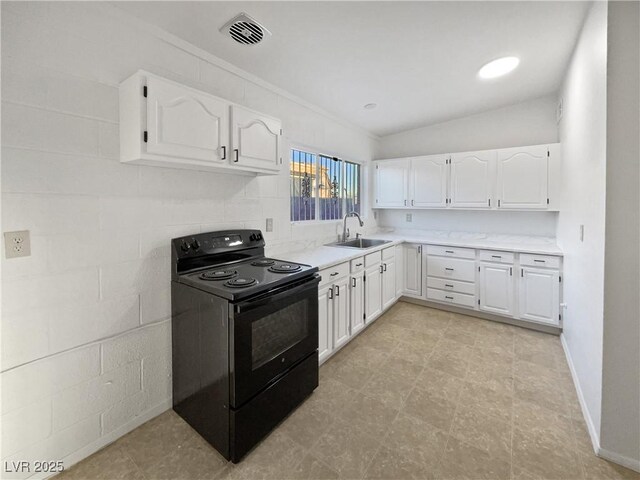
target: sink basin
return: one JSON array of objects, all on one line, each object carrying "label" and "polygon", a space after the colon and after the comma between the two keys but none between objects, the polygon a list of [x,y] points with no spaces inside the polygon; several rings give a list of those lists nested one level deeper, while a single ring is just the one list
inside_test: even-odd
[{"label": "sink basin", "polygon": [[350,241],[332,243],[327,246],[340,247],[361,249],[365,249],[389,243],[392,241],[386,240],[366,239],[360,238],[359,239],[349,240]]}]

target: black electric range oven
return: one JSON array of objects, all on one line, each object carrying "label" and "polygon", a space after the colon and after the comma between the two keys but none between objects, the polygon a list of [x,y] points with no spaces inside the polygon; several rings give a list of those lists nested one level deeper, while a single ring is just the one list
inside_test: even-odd
[{"label": "black electric range oven", "polygon": [[318,386],[318,284],[320,279],[313,267],[264,257],[264,242],[261,232],[256,230],[238,230],[206,233],[172,240],[172,321],[173,409],[228,459],[237,462]]}]

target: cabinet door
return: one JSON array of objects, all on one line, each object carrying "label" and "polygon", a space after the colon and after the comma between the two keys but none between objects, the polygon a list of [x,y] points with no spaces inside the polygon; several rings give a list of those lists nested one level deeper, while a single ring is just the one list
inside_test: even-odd
[{"label": "cabinet door", "polygon": [[233,106],[231,112],[232,144],[232,149],[230,161],[232,165],[255,167],[267,170],[278,171],[282,164],[281,139],[281,121],[239,106]]},{"label": "cabinet door", "polygon": [[498,207],[506,209],[546,209],[548,194],[548,150],[546,146],[535,146],[531,147],[503,149],[497,151],[497,193]]},{"label": "cabinet door", "polygon": [[403,258],[404,262],[403,268],[404,272],[404,293],[413,296],[422,297],[422,245],[406,244],[404,246]]},{"label": "cabinet door", "polygon": [[381,273],[381,264],[376,264],[365,271],[366,278],[365,283],[365,309],[366,321],[367,323],[378,317],[382,311],[382,296]]},{"label": "cabinet door", "polygon": [[435,155],[431,156],[420,157],[411,159],[411,166],[409,175],[411,206],[418,207],[435,207],[446,208],[448,176],[448,155]]},{"label": "cabinet door", "polygon": [[349,320],[350,316],[349,293],[350,293],[349,284],[349,276],[335,282],[333,286],[334,294],[333,330],[334,334],[334,348],[338,348],[345,344],[350,339],[350,324]]},{"label": "cabinet door", "polygon": [[396,277],[396,298],[398,298],[402,295],[404,288],[404,248],[403,244],[398,244],[395,248]]},{"label": "cabinet door", "polygon": [[351,275],[350,286],[350,315],[351,335],[355,334],[363,328],[365,324],[364,313],[365,303],[364,305],[365,294],[364,271]]},{"label": "cabinet door", "polygon": [[559,270],[543,269],[532,267],[522,267],[519,288],[519,314],[520,318],[555,325],[559,325]]},{"label": "cabinet door", "polygon": [[513,267],[514,266],[494,263],[480,263],[480,310],[486,311],[503,315],[513,316],[514,312],[513,306],[514,302],[514,286]]},{"label": "cabinet door", "polygon": [[473,208],[490,208],[492,183],[492,165],[495,155],[495,151],[482,151],[480,152],[471,152],[454,154],[451,156],[450,169],[450,206],[454,207]]},{"label": "cabinet door", "polygon": [[151,76],[147,80],[147,138],[146,149],[148,153],[160,155],[216,162],[225,162],[228,154],[227,150],[229,118],[229,104],[221,99]]},{"label": "cabinet door", "polygon": [[393,305],[396,299],[396,264],[394,260],[384,261],[383,265],[382,282],[382,308],[384,310]]},{"label": "cabinet door", "polygon": [[375,207],[403,207],[407,205],[408,190],[408,169],[409,161],[405,159],[399,160],[391,160],[376,162],[376,194]]},{"label": "cabinet door", "polygon": [[320,363],[331,354],[333,348],[332,328],[333,324],[333,285],[329,285],[319,289],[319,328],[318,332],[319,336],[319,346],[318,350]]}]

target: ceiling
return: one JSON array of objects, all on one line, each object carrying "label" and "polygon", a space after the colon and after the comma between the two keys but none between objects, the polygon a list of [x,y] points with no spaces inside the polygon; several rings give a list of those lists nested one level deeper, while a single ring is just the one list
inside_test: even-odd
[{"label": "ceiling", "polygon": [[[455,2],[307,2],[147,2],[117,2],[118,7],[187,41],[291,93],[375,134],[382,136],[528,100],[555,92],[559,87],[588,7],[589,2]],[[254,46],[242,46],[219,32],[219,28],[239,12],[246,12],[271,31],[273,36]],[[519,68],[505,77],[488,81],[479,79],[476,72],[484,63],[502,56],[518,56],[521,60]],[[371,110],[362,108],[368,102],[379,106]]]}]

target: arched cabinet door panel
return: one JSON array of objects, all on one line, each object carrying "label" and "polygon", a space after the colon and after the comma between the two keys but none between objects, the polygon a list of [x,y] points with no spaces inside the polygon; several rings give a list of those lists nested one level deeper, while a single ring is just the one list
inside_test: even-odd
[{"label": "arched cabinet door panel", "polygon": [[276,119],[239,106],[233,106],[231,115],[232,141],[232,147],[230,163],[240,166],[247,166],[275,171],[279,170],[282,164],[281,127],[281,122]]},{"label": "arched cabinet door panel", "polygon": [[410,180],[410,188],[411,206],[415,207],[446,208],[447,204],[448,162],[449,155],[431,155],[433,156],[418,157],[411,159]]},{"label": "arched cabinet door panel", "polygon": [[495,151],[481,151],[452,154],[450,163],[450,206],[462,208],[491,208],[492,172]]},{"label": "arched cabinet door panel", "polygon": [[225,163],[227,158],[229,114],[229,103],[201,92],[155,77],[148,77],[147,82],[147,138],[146,149],[148,153],[165,156],[193,159],[221,163]]},{"label": "arched cabinet door panel", "polygon": [[527,147],[504,149],[497,151],[497,190],[498,207],[502,209],[546,209],[548,204],[548,148],[544,145]]}]

